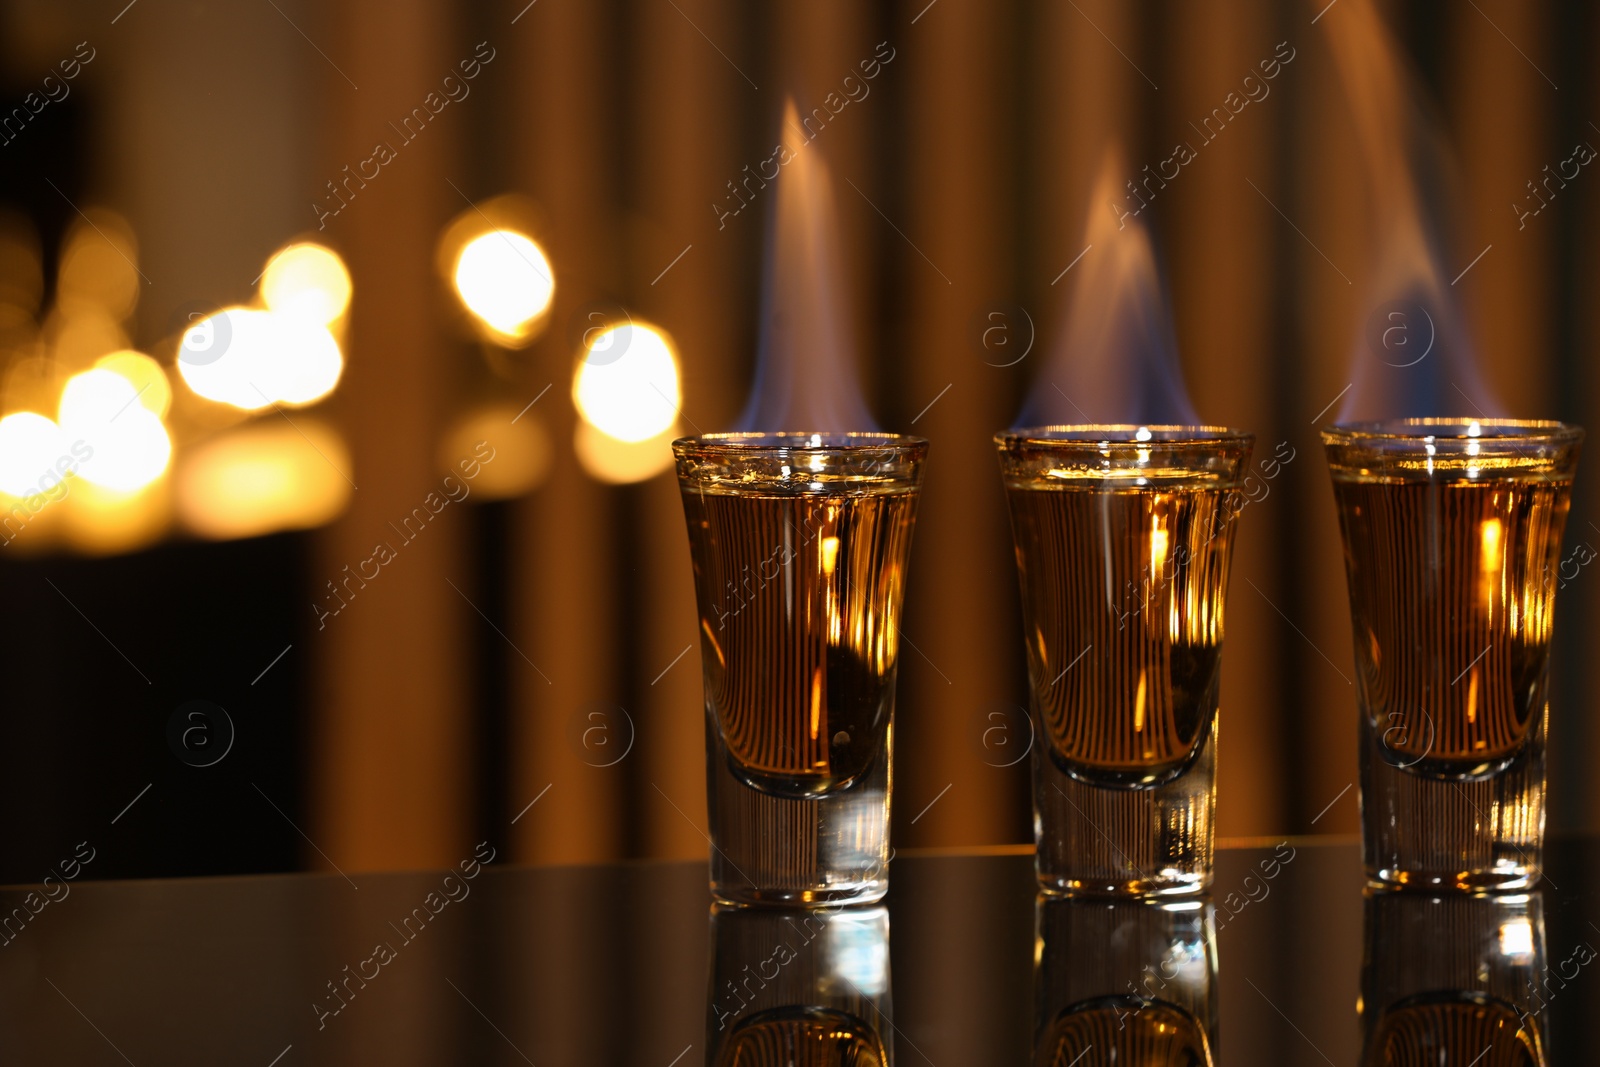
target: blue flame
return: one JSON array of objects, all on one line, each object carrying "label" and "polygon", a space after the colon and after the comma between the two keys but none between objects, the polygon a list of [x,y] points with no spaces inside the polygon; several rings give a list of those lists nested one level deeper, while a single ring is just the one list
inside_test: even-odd
[{"label": "blue flame", "polygon": [[1378,253],[1362,302],[1364,325],[1351,357],[1351,384],[1338,416],[1340,422],[1379,421],[1410,417],[1499,417],[1506,414],[1483,380],[1455,281],[1445,282],[1437,213],[1443,195],[1431,183],[1426,192],[1419,174],[1446,174],[1447,154],[1418,105],[1423,96],[1398,47],[1370,0],[1350,0],[1325,20],[1331,48],[1352,112],[1370,199],[1373,238]]},{"label": "blue flame", "polygon": [[879,429],[863,400],[857,377],[857,358],[847,303],[833,194],[827,167],[816,144],[803,138],[792,100],[787,102],[772,208],[769,215],[763,279],[757,371],[749,400],[734,429],[742,431],[800,431],[847,432]]},{"label": "blue flame", "polygon": [[1092,199],[1086,231],[1086,250],[1069,276],[1073,281],[1065,315],[1065,328],[1016,422],[1017,428],[1058,424],[1115,423],[1196,425],[1199,421],[1184,385],[1168,297],[1163,284],[1151,236],[1143,221],[1114,207],[1119,154],[1109,151]]}]

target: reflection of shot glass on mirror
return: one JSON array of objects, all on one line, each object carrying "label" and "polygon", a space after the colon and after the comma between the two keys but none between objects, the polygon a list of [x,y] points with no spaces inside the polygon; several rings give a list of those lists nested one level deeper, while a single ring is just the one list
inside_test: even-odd
[{"label": "reflection of shot glass on mirror", "polygon": [[885,1067],[892,1062],[888,913],[882,906],[788,911],[716,906],[711,917],[712,971],[708,1015],[707,1063],[716,1067]]},{"label": "reflection of shot glass on mirror", "polygon": [[1547,1067],[1544,1008],[1548,999],[1566,983],[1556,973],[1574,978],[1577,966],[1595,958],[1592,949],[1576,954],[1562,966],[1547,972],[1542,900],[1539,893],[1427,896],[1420,894],[1369,892],[1365,906],[1365,942],[1360,1001],[1363,1039],[1362,1067],[1452,1064],[1481,1067]]},{"label": "reflection of shot glass on mirror", "polygon": [[1212,903],[1207,899],[1167,900],[1101,900],[1040,897],[1036,911],[1036,1001],[1033,1062],[1044,1067],[1118,1067],[1151,1064],[1211,1067],[1216,1063],[1218,1018],[1217,963]]},{"label": "reflection of shot glass on mirror", "polygon": [[1360,768],[1364,862],[1369,881],[1384,885],[1486,889],[1527,887],[1539,879],[1545,822],[1546,738],[1550,643],[1565,521],[1582,430],[1558,423],[1502,420],[1409,419],[1341,425],[1324,433],[1343,536],[1356,658],[1361,743]]},{"label": "reflection of shot glass on mirror", "polygon": [[1207,427],[1109,425],[1026,428],[996,436],[1010,506],[1019,574],[1034,723],[1033,778],[1039,880],[1045,892],[1182,894],[1201,891],[1211,880],[1214,833],[1216,735],[1225,598],[1233,538],[1252,441],[1250,435]]},{"label": "reflection of shot glass on mirror", "polygon": [[886,890],[893,713],[900,617],[913,522],[927,443],[919,438],[873,433],[831,434],[735,433],[683,439],[674,443],[697,590],[705,690],[713,894],[735,904],[876,901]]}]

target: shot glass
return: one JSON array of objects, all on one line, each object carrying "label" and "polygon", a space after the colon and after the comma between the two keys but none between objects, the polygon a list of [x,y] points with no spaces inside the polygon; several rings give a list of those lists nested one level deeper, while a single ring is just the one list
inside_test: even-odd
[{"label": "shot glass", "polygon": [[712,969],[708,1005],[706,1064],[716,1067],[783,1067],[791,1065],[851,1065],[855,1067],[886,1067],[893,1062],[888,910],[882,906],[828,907],[813,909],[754,909],[717,905],[710,920]]},{"label": "shot glass", "polygon": [[1161,1064],[1210,1067],[1217,1063],[1218,979],[1214,910],[1210,900],[1140,900],[1068,899],[1040,896],[1036,910],[1036,935],[1034,1064],[1085,1067]]},{"label": "shot glass", "polygon": [[1364,948],[1361,989],[1363,1067],[1449,1064],[1548,1067],[1547,1036],[1543,1013],[1545,1005],[1594,954],[1585,944],[1558,968],[1547,969],[1543,903],[1539,893],[1424,895],[1369,890],[1365,903]]},{"label": "shot glass", "polygon": [[1022,429],[995,437],[1010,508],[1020,582],[1034,730],[1032,757],[1038,877],[1043,891],[1056,893],[1179,894],[1198,892],[1210,883],[1214,843],[1216,730],[1227,579],[1252,437],[1235,431],[1211,427],[1092,425]]},{"label": "shot glass", "polygon": [[1554,422],[1419,419],[1336,427],[1323,433],[1344,544],[1357,670],[1363,855],[1369,883],[1392,886],[1512,889],[1530,886],[1540,878],[1544,835],[1549,654],[1563,535],[1582,430]]},{"label": "shot glass", "polygon": [[886,893],[894,696],[906,570],[927,441],[885,434],[712,434],[674,442],[696,584],[706,709],[712,893],[730,903],[810,904],[874,901]]}]

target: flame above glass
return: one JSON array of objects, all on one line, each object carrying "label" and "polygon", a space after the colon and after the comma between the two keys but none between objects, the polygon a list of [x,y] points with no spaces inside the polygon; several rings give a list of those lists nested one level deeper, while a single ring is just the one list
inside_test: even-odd
[{"label": "flame above glass", "polygon": [[[763,278],[757,370],[749,401],[735,428],[740,431],[815,430],[846,432],[878,429],[858,389],[856,347],[843,277],[845,262],[839,246],[837,218],[829,169],[817,146],[803,138],[792,98],[786,102],[779,149],[773,158],[779,163],[769,220]],[[756,176],[754,194],[764,192],[767,184]]]},{"label": "flame above glass", "polygon": [[1369,202],[1374,258],[1362,305],[1363,326],[1351,358],[1352,380],[1339,412],[1339,421],[1448,416],[1464,412],[1480,419],[1502,415],[1503,409],[1482,378],[1470,330],[1454,282],[1445,278],[1440,212],[1444,180],[1451,168],[1434,124],[1421,114],[1422,94],[1398,46],[1370,0],[1349,0],[1326,24],[1335,65],[1350,105]]},{"label": "flame above glass", "polygon": [[1184,386],[1169,304],[1150,231],[1142,219],[1118,208],[1118,177],[1125,173],[1120,152],[1107,150],[1085,220],[1084,250],[1068,276],[1070,289],[1063,330],[1018,419],[1018,426],[1096,422],[1155,423],[1193,425],[1199,422]]}]

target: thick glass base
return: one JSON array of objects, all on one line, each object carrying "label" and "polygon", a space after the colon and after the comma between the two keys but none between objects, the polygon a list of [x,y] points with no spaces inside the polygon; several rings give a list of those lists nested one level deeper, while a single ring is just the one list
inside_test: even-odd
[{"label": "thick glass base", "polygon": [[883,899],[888,889],[888,879],[884,878],[851,886],[832,886],[824,889],[778,890],[753,888],[739,881],[725,882],[712,881],[711,889],[714,900],[718,903],[733,906],[786,908],[820,906],[844,906],[875,903]]},{"label": "thick glass base", "polygon": [[1087,898],[1102,897],[1181,897],[1203,894],[1210,886],[1210,877],[1134,879],[1117,882],[1105,882],[1093,883],[1080,880],[1049,877],[1041,873],[1039,877],[1040,892],[1049,897]]},{"label": "thick glass base", "polygon": [[1096,786],[1067,775],[1037,745],[1033,754],[1038,877],[1041,893],[1062,896],[1179,896],[1203,893],[1211,884],[1214,844],[1216,730],[1214,722],[1196,759],[1178,779],[1157,786],[1128,789]]},{"label": "thick glass base", "polygon": [[1386,761],[1380,735],[1364,715],[1362,726],[1361,793],[1364,865],[1370,885],[1395,889],[1486,891],[1528,889],[1541,879],[1545,815],[1545,768],[1546,712],[1542,707],[1527,733],[1522,749],[1509,765],[1487,777],[1440,778],[1421,775]]},{"label": "thick glass base", "polygon": [[1084,881],[1079,878],[1055,878],[1040,874],[1038,878],[1038,891],[1050,897],[1141,897],[1196,896],[1211,888],[1211,877],[1133,878],[1123,881]]},{"label": "thick glass base", "polygon": [[1375,889],[1429,891],[1450,890],[1478,893],[1532,889],[1541,880],[1542,872],[1538,866],[1509,865],[1494,871],[1430,871],[1368,870],[1368,885]]},{"label": "thick glass base", "polygon": [[888,832],[892,727],[888,727],[883,749],[871,767],[846,787],[820,797],[787,797],[756,789],[732,773],[727,750],[713,721],[708,723],[708,796],[711,826],[711,890],[715,899],[728,904],[780,906],[871,903],[882,899],[888,888]]}]

